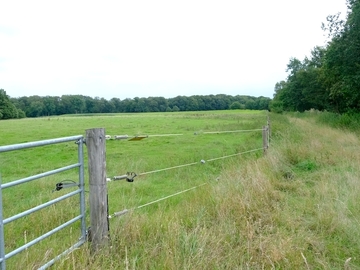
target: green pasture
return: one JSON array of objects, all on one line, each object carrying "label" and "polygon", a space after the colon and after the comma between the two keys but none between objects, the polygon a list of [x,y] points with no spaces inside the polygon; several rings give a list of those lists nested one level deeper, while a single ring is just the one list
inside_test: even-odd
[{"label": "green pasture", "polygon": [[[262,147],[262,131],[206,134],[208,132],[261,129],[267,122],[267,113],[263,111],[210,111],[208,112],[188,112],[166,113],[75,115],[0,121],[0,146],[78,135],[85,135],[87,129],[104,128],[107,135],[126,135],[130,137],[138,135],[148,135],[149,137],[140,141],[110,140],[106,141],[106,155],[107,177],[126,174],[128,172],[139,174],[185,164],[197,162],[198,164],[135,177],[135,181],[131,184],[123,180],[108,182],[109,214],[126,209],[130,209],[189,188],[205,183],[216,184],[221,172],[233,164],[233,157],[209,161],[202,165],[200,161],[223,157]],[[77,144],[73,142],[16,151],[0,153],[0,172],[2,183],[5,183],[72,164],[77,162]],[[79,201],[76,197],[50,207],[30,216],[5,225],[5,233],[6,253],[14,249],[77,215],[79,211]],[[69,192],[72,188],[53,192],[56,183],[65,180],[78,181],[78,170],[72,170],[3,190],[4,219]],[[54,257],[77,240],[80,235],[78,223],[70,228],[66,229],[7,261],[9,268],[26,266],[37,267]],[[172,211],[172,206],[195,195],[196,191],[189,192],[138,210],[139,214],[146,216],[165,211]],[[114,219],[109,220],[111,232],[122,224]],[[86,146],[85,151],[85,160],[86,188],[88,191],[87,160]],[[262,151],[245,154],[250,158],[262,156]],[[151,136],[162,134],[182,134],[177,136]]]}]

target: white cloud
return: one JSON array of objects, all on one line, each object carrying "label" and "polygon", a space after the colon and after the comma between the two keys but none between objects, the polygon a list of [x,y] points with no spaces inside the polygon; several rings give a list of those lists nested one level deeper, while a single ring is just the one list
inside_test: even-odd
[{"label": "white cloud", "polygon": [[108,98],[117,97],[122,98],[140,96],[161,96],[170,97],[179,95],[212,94],[216,93],[272,96],[275,83],[286,78],[285,69],[290,57],[304,58],[314,46],[323,44],[325,39],[321,27],[321,22],[325,22],[327,15],[345,10],[345,0],[327,1],[323,0],[311,1],[278,0],[270,1],[263,0],[255,1],[211,1],[199,0],[167,1],[163,0],[145,1],[19,1],[2,1],[0,5],[2,12],[0,19],[0,88],[4,88],[10,96],[79,94]]}]

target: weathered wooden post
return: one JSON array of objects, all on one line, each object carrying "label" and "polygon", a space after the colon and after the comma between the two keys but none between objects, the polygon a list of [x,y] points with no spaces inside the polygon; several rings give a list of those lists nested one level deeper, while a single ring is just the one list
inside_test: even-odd
[{"label": "weathered wooden post", "polygon": [[268,148],[270,144],[271,130],[271,124],[269,116],[267,121],[268,131]]},{"label": "weathered wooden post", "polygon": [[92,251],[95,251],[109,243],[109,231],[108,208],[107,193],[106,170],[106,146],[105,132],[104,128],[98,128],[86,130],[86,142],[88,154],[88,163],[89,177],[90,195],[89,199],[90,207],[90,224],[89,239],[92,243]]},{"label": "weathered wooden post", "polygon": [[267,132],[268,132],[267,128],[268,130],[267,126],[263,126],[262,131],[263,147],[263,153],[266,154],[268,146],[268,141],[267,134],[268,136]]}]

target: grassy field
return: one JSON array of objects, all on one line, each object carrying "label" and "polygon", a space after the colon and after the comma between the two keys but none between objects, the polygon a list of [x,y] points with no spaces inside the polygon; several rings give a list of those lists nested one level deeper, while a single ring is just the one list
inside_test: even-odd
[{"label": "grassy field", "polygon": [[[206,185],[152,205],[131,212],[124,216],[110,219],[111,246],[94,255],[90,254],[88,244],[76,250],[54,265],[53,269],[360,269],[360,207],[358,202],[360,193],[360,146],[358,129],[352,132],[342,129],[331,128],[318,122],[319,114],[306,113],[299,115],[270,115],[272,135],[268,153],[264,157],[261,151],[183,168],[137,177],[133,183],[111,181],[108,186],[110,213],[135,207],[194,186],[205,183]],[[0,129],[7,134],[1,137],[1,145],[26,141],[81,134],[88,128],[105,127],[108,135],[121,135],[179,133],[184,135],[178,136],[148,138],[138,142],[107,141],[107,176],[120,175],[130,170],[139,173],[214,158],[261,147],[261,132],[249,133],[203,134],[208,131],[251,129],[256,129],[266,124],[266,112],[225,111],[221,112],[109,115],[31,119],[8,121],[0,121]],[[22,155],[6,153],[0,155],[0,160],[3,182],[11,181],[21,176],[55,167],[72,160],[76,145],[69,144],[52,150],[40,149],[38,155],[26,150]],[[77,211],[76,201],[69,201],[63,205],[10,228],[6,232],[9,237],[7,249],[28,240],[44,228],[65,220],[72,213]],[[25,252],[9,262],[12,268],[30,269],[35,268],[53,257],[79,236],[78,227],[74,227]],[[12,191],[5,201],[7,214],[59,194],[51,192],[56,182],[65,178],[73,179],[77,176],[69,174],[62,177],[55,176],[38,183],[36,188]]]},{"label": "grassy field", "polygon": [[[208,160],[262,147],[261,131],[234,133],[207,134],[205,132],[258,129],[266,124],[267,116],[265,112],[235,111],[212,112],[161,113],[98,115],[73,115],[57,117],[0,121],[1,136],[0,145],[7,145],[77,135],[85,135],[85,130],[102,126],[108,135],[149,135],[149,138],[135,142],[109,140],[106,145],[107,167],[107,176],[111,177],[129,172],[144,173],[155,170],[197,162],[196,165],[136,177],[134,183],[115,181],[108,184],[110,214],[125,209],[131,209],[171,194],[206,183],[210,184],[154,205],[133,212],[145,221],[160,218],[163,214],[176,212],[183,207],[183,202],[190,202],[195,199],[206,200],[211,187],[217,184],[222,173],[238,162],[238,156],[209,162],[201,165],[200,160]],[[77,162],[77,146],[74,142],[10,152],[0,154],[0,167],[1,179],[3,183],[51,170]],[[79,213],[78,198],[72,198],[28,217],[20,219],[5,226],[6,253],[48,231],[75,216]],[[64,194],[72,189],[53,192],[56,183],[65,180],[77,181],[77,171],[74,170],[51,176],[3,191],[4,218],[8,217]],[[8,269],[16,268],[29,269],[38,267],[48,261],[75,242],[80,235],[78,223],[70,228],[66,229],[7,261]],[[86,254],[88,250],[86,246],[75,252],[77,260],[73,257],[55,265],[60,269],[71,269],[75,266],[81,269],[97,269],[96,262],[89,262]],[[123,223],[133,219],[133,214],[128,217],[111,219],[110,224],[113,246],[124,234],[118,230],[127,226]],[[262,156],[262,151],[246,154],[251,160]],[[182,134],[178,136],[151,136],[161,134]],[[145,225],[143,238],[147,236],[149,228]],[[193,218],[184,213],[184,220]],[[135,267],[143,268],[145,261]],[[122,263],[114,268],[125,268]],[[78,253],[85,252],[80,260]],[[102,269],[110,269],[113,265],[109,265]],[[201,201],[195,203],[201,207]]]}]

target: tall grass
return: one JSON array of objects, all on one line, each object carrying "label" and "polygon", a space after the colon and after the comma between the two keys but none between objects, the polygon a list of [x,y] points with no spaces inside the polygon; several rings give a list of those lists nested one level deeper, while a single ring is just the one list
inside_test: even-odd
[{"label": "tall grass", "polygon": [[313,110],[307,111],[304,113],[293,113],[298,117],[310,117],[316,120],[318,123],[325,124],[332,127],[340,129],[344,129],[354,131],[359,131],[360,127],[360,114],[358,113],[349,113],[341,114],[329,112],[323,112],[315,110],[311,109]]}]

